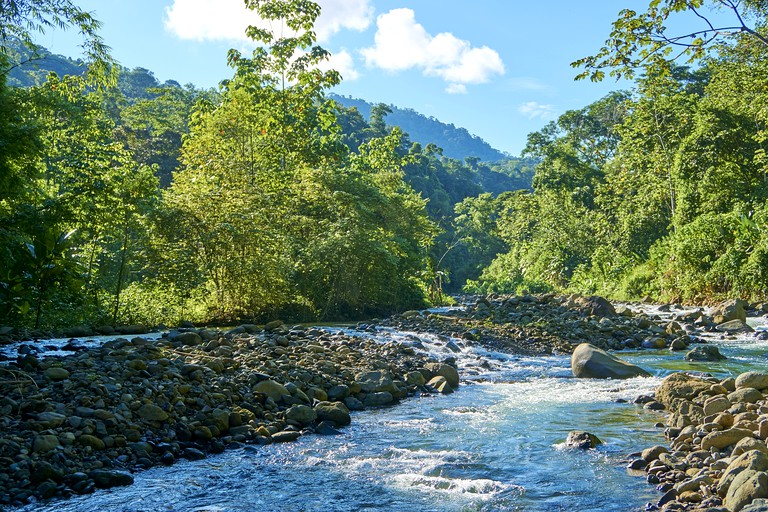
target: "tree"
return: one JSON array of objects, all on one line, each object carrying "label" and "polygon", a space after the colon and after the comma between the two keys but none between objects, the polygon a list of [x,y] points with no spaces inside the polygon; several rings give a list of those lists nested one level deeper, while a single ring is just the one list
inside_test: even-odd
[{"label": "tree", "polygon": [[[606,69],[610,69],[610,75],[616,78],[633,78],[638,68],[654,68],[670,71],[671,63],[681,57],[687,57],[688,64],[701,59],[712,46],[719,42],[728,43],[744,36],[753,41],[764,51],[768,50],[768,38],[764,33],[765,18],[768,13],[768,4],[762,0],[652,0],[646,12],[639,13],[630,9],[623,9],[613,24],[613,29],[604,46],[597,54],[580,59],[572,63],[572,67],[585,68],[576,79],[590,78],[593,82],[604,79]],[[699,28],[679,34],[670,35],[667,28],[668,20],[678,13],[688,13],[689,17],[699,22]],[[724,20],[713,13],[708,13],[707,9],[725,12]]]},{"label": "tree", "polygon": [[0,81],[4,82],[8,72],[14,67],[25,64],[6,51],[11,40],[19,40],[36,54],[42,48],[33,42],[33,33],[43,33],[49,29],[62,29],[75,28],[85,37],[82,46],[89,67],[86,73],[87,83],[99,86],[114,84],[116,79],[114,62],[109,53],[109,48],[98,34],[101,23],[90,14],[77,6],[70,0],[0,0],[0,43],[3,49],[0,53]]}]

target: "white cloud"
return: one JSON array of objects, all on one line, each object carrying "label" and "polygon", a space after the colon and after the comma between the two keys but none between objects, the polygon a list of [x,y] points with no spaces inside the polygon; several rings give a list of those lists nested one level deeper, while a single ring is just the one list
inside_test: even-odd
[{"label": "white cloud", "polygon": [[[181,39],[204,41],[251,42],[244,34],[248,24],[269,28],[268,23],[259,19],[255,12],[246,8],[242,0],[174,0],[172,5],[166,9],[165,29]],[[321,7],[321,14],[316,23],[315,30],[319,42],[326,42],[335,34],[344,29],[363,31],[371,24],[374,11],[370,0],[316,0]]]},{"label": "white cloud", "polygon": [[555,106],[548,104],[541,104],[534,101],[530,101],[519,106],[517,111],[531,119],[539,118],[543,120],[548,120],[556,118],[556,110]]},{"label": "white cloud", "polygon": [[332,54],[329,60],[322,62],[318,65],[318,68],[324,71],[332,69],[338,71],[346,82],[356,80],[361,76],[355,67],[353,59],[350,53],[346,50],[342,50],[333,54]]},{"label": "white cloud", "polygon": [[450,94],[467,94],[467,87],[463,84],[451,83],[446,87],[445,91]]},{"label": "white cloud", "polygon": [[[505,74],[504,64],[496,51],[486,46],[475,48],[467,41],[458,38],[450,33],[441,33],[434,36],[430,35],[421,24],[416,22],[414,11],[406,8],[399,8],[377,17],[377,32],[374,39],[374,46],[361,50],[368,66],[381,68],[387,71],[394,72],[415,68],[420,69],[427,75],[440,77],[449,83],[448,92],[466,92],[466,84],[487,83],[493,76]],[[461,90],[458,85],[465,86]]]}]

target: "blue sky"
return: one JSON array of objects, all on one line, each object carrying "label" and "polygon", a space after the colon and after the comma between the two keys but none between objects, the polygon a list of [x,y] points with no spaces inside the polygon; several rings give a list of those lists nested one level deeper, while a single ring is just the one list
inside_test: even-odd
[{"label": "blue sky", "polygon": [[[324,10],[317,27],[320,44],[334,54],[333,68],[340,70],[345,80],[334,92],[411,109],[470,130],[501,150],[517,156],[525,145],[527,134],[540,128],[566,110],[584,107],[613,90],[628,86],[608,79],[601,83],[575,82],[570,62],[599,50],[610,31],[611,24],[623,6],[641,10],[648,1],[570,0],[519,1],[508,0],[318,0]],[[225,61],[228,48],[248,49],[243,30],[253,14],[245,9],[241,0],[76,0],[77,4],[103,22],[102,35],[122,66],[148,68],[160,80],[172,79],[202,87],[212,87],[232,74]],[[77,57],[78,34],[53,30],[37,40],[56,53]]]}]

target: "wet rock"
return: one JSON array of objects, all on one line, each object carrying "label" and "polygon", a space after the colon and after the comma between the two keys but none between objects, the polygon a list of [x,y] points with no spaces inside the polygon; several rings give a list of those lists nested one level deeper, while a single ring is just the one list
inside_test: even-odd
[{"label": "wet rock", "polygon": [[294,441],[300,437],[301,437],[301,433],[296,431],[283,431],[275,433],[271,436],[272,442],[277,443],[290,442]]},{"label": "wet rock", "polygon": [[185,459],[192,461],[201,460],[206,458],[205,453],[200,450],[192,447],[188,447],[184,449],[182,454]]},{"label": "wet rock", "polygon": [[571,358],[571,367],[573,375],[578,378],[625,379],[640,376],[649,376],[650,374],[638,366],[628,363],[590,344],[584,343],[575,348]]},{"label": "wet rock", "polygon": [[719,351],[718,347],[711,345],[699,345],[685,355],[685,360],[694,362],[698,361],[703,362],[707,362],[718,361],[726,359]]},{"label": "wet rock", "polygon": [[130,474],[125,472],[112,470],[94,470],[88,475],[95,483],[96,487],[104,489],[120,486],[125,486],[133,484],[134,479]]},{"label": "wet rock", "polygon": [[319,435],[325,435],[323,436],[332,435],[339,435],[342,433],[327,422],[322,421],[317,426],[315,429],[315,433]]},{"label": "wet rock", "polygon": [[426,385],[433,388],[442,394],[448,394],[453,393],[453,389],[448,382],[445,377],[441,376],[436,376],[431,379]]},{"label": "wet rock", "polygon": [[740,320],[745,323],[746,319],[746,313],[745,308],[748,304],[746,302],[740,299],[729,299],[720,304],[714,309],[712,314],[713,320],[716,324],[721,324],[733,320]]},{"label": "wet rock", "polygon": [[571,431],[568,435],[565,443],[567,447],[583,449],[591,449],[596,447],[603,442],[595,435],[585,431]]},{"label": "wet rock", "polygon": [[317,415],[317,419],[321,421],[329,421],[338,427],[349,425],[351,422],[351,418],[349,408],[344,404],[340,402],[320,402],[313,408]]},{"label": "wet rock", "polygon": [[690,342],[690,336],[679,336],[672,340],[670,344],[670,350],[675,351],[679,351],[686,350]]},{"label": "wet rock", "polygon": [[313,424],[318,417],[317,411],[306,405],[296,405],[286,410],[285,415],[286,420],[297,423],[302,426],[307,426]]},{"label": "wet rock", "polygon": [[387,392],[391,394],[399,392],[394,383],[391,377],[387,372],[379,371],[371,371],[357,374],[355,377],[355,381],[359,384],[361,390],[366,393]]},{"label": "wet rock", "polygon": [[644,449],[641,454],[641,458],[649,463],[657,460],[662,453],[668,453],[669,450],[666,447],[659,445]]},{"label": "wet rock", "polygon": [[755,330],[747,324],[742,320],[736,320],[731,320],[718,325],[717,324],[716,330],[730,334],[751,333]]},{"label": "wet rock", "polygon": [[429,363],[424,367],[434,375],[444,377],[447,382],[452,389],[458,389],[460,380],[458,372],[456,368],[450,365],[442,363]]},{"label": "wet rock", "polygon": [[672,408],[673,401],[676,399],[690,400],[704,392],[708,391],[712,383],[701,378],[682,373],[675,373],[665,378],[655,392],[656,399],[668,408]]},{"label": "wet rock", "polygon": [[380,392],[368,393],[363,401],[364,407],[377,407],[391,404],[395,400],[392,394],[386,391]]}]

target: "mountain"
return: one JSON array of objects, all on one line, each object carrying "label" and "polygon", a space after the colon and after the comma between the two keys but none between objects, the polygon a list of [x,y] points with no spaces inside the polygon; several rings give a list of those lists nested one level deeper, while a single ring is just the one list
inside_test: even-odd
[{"label": "mountain", "polygon": [[[392,105],[387,105],[391,111],[386,117],[387,125],[398,126],[409,135],[410,140],[425,145],[432,143],[443,149],[443,154],[448,157],[463,160],[468,157],[475,157],[482,161],[491,162],[502,160],[510,156],[494,148],[480,137],[470,134],[466,129],[442,122],[432,117],[428,117],[409,108],[402,108]],[[361,99],[329,93],[328,97],[348,108],[355,107],[368,122],[373,104]]]}]

